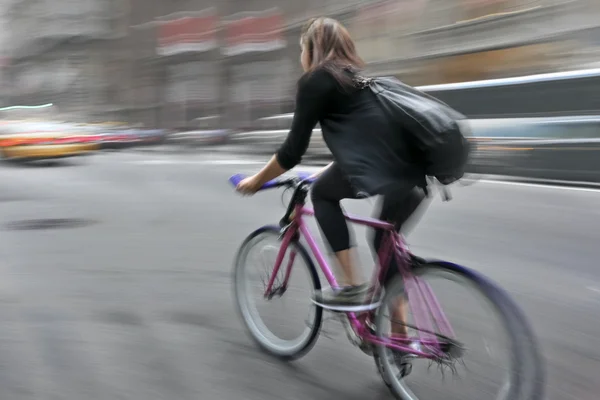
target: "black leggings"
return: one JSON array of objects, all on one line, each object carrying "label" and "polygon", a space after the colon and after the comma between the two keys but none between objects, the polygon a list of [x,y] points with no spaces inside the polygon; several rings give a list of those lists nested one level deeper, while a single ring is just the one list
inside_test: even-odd
[{"label": "black leggings", "polygon": [[[319,177],[312,187],[311,196],[316,219],[321,230],[332,251],[337,252],[351,248],[350,233],[340,203],[341,199],[357,199],[350,184],[338,166],[334,163]],[[380,204],[378,219],[394,224],[398,232],[404,224],[417,209],[426,196],[424,192],[419,187],[408,191],[405,185],[398,185],[397,188],[393,186],[384,191],[383,198]],[[375,229],[372,243],[374,253],[378,254],[384,231],[380,229]]]}]

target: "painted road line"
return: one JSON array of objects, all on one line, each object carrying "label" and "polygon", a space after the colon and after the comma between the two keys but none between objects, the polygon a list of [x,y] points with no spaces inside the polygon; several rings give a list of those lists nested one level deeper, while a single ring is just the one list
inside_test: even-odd
[{"label": "painted road line", "polygon": [[126,162],[130,164],[143,165],[254,165],[265,164],[267,161],[247,160],[186,160],[164,159],[156,159],[152,160],[133,160]]},{"label": "painted road line", "polygon": [[561,186],[556,184],[548,183],[535,183],[512,181],[508,180],[494,179],[480,179],[476,183],[492,184],[499,185],[503,185],[521,187],[538,188],[542,188],[554,190],[573,191],[583,192],[600,193],[600,188],[579,187],[571,186]]}]

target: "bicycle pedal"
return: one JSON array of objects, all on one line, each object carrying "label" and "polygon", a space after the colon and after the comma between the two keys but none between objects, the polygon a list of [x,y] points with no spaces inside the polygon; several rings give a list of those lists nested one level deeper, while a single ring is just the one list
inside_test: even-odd
[{"label": "bicycle pedal", "polygon": [[399,365],[400,375],[403,378],[407,377],[412,371],[412,367],[413,369],[412,363],[408,362],[404,362]]}]

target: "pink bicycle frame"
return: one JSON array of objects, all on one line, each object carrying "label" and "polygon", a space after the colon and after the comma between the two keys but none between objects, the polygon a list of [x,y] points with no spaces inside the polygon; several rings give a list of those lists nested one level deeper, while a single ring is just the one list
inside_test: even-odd
[{"label": "pink bicycle frame", "polygon": [[[396,234],[393,225],[379,220],[346,215],[347,220],[356,224],[384,230],[386,234],[378,255],[379,261],[373,277],[373,296],[378,295],[381,288],[379,282],[384,277],[392,257],[395,257],[399,270],[404,282],[405,294],[409,299],[408,303],[418,332],[421,344],[433,351],[425,352],[416,351],[408,347],[409,338],[386,338],[373,334],[367,327],[365,318],[360,318],[354,313],[347,313],[351,325],[355,331],[363,340],[427,358],[433,357],[439,348],[439,342],[434,334],[436,326],[442,335],[453,338],[454,333],[431,289],[428,284],[412,273],[409,262],[410,253],[400,235]],[[314,216],[314,211],[308,207],[297,205],[294,211],[292,221],[283,231],[282,243],[276,259],[274,269],[265,291],[265,298],[271,291],[276,277],[278,273],[290,242],[296,238],[298,233],[304,237],[330,286],[334,288],[339,287],[337,281],[304,220],[303,216]],[[291,275],[292,267],[296,254],[292,250],[286,270],[283,284],[285,288]]]}]

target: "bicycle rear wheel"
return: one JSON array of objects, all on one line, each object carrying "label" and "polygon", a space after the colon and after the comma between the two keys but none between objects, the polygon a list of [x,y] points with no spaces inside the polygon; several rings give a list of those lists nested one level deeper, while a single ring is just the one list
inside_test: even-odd
[{"label": "bicycle rear wheel", "polygon": [[[457,265],[445,262],[423,262],[416,265],[413,272],[417,279],[437,278],[462,284],[463,291],[466,287],[477,294],[481,303],[487,303],[488,309],[495,315],[502,326],[507,343],[507,351],[499,353],[502,358],[506,358],[508,366],[501,374],[491,374],[494,378],[503,377],[502,383],[496,385],[494,396],[486,397],[478,395],[478,400],[492,399],[499,400],[542,400],[544,396],[544,383],[545,373],[536,341],[528,322],[518,307],[505,292],[479,274]],[[374,357],[379,370],[386,384],[394,395],[400,400],[418,400],[419,398],[409,387],[407,381],[409,377],[403,375],[406,364],[397,360],[407,358],[382,345],[377,345]],[[377,335],[381,337],[389,337],[386,318],[389,314],[388,308],[392,307],[397,296],[407,296],[410,302],[412,292],[405,293],[403,280],[399,276],[386,285],[384,301],[377,311],[375,321]],[[458,292],[449,291],[451,300],[462,315],[462,324],[453,324],[455,328],[468,327],[462,341],[467,337],[484,342],[489,353],[494,353],[480,336],[480,332],[474,332],[473,327],[484,329],[481,319],[465,311],[469,304],[479,304],[474,302],[468,304],[460,301]],[[467,367],[468,373],[474,372],[480,383],[486,367],[494,363],[476,363],[477,367],[473,372]],[[452,365],[451,370],[455,374],[458,364],[451,363],[460,360],[449,357],[438,365]],[[467,347],[465,351],[460,357],[469,353],[469,343],[465,343]],[[444,398],[451,398],[452,394],[448,390]],[[459,393],[456,398],[464,398],[464,394]],[[460,333],[454,340],[461,341]],[[442,310],[447,312],[446,307],[442,306]],[[429,384],[435,383],[428,379]],[[429,361],[421,359],[422,363]],[[459,386],[458,391],[463,392]]]},{"label": "bicycle rear wheel", "polygon": [[[241,246],[235,261],[234,270],[234,295],[237,309],[250,335],[261,349],[279,358],[290,360],[297,359],[306,354],[315,344],[319,334],[322,322],[322,309],[310,301],[310,296],[317,290],[321,289],[318,273],[306,249],[298,242],[291,242],[288,247],[272,289],[270,299],[265,299],[263,295],[275,266],[275,256],[281,247],[280,230],[274,226],[265,226],[250,234]],[[306,301],[306,315],[298,317],[294,320],[286,313],[284,322],[278,325],[288,331],[293,322],[302,326],[299,336],[286,337],[273,331],[266,322],[272,315],[260,316],[257,302],[251,298],[252,286],[250,279],[254,276],[250,270],[252,262],[252,253],[259,250],[263,269],[265,273],[260,276],[257,293],[261,298],[260,303],[277,301],[288,295],[289,287],[284,289],[282,285],[289,264],[291,253],[295,254],[292,266],[293,271],[288,283],[297,282],[296,276],[301,268],[307,275],[308,293],[288,296],[295,307],[299,301]],[[271,250],[271,257],[264,254],[265,247]]]}]

